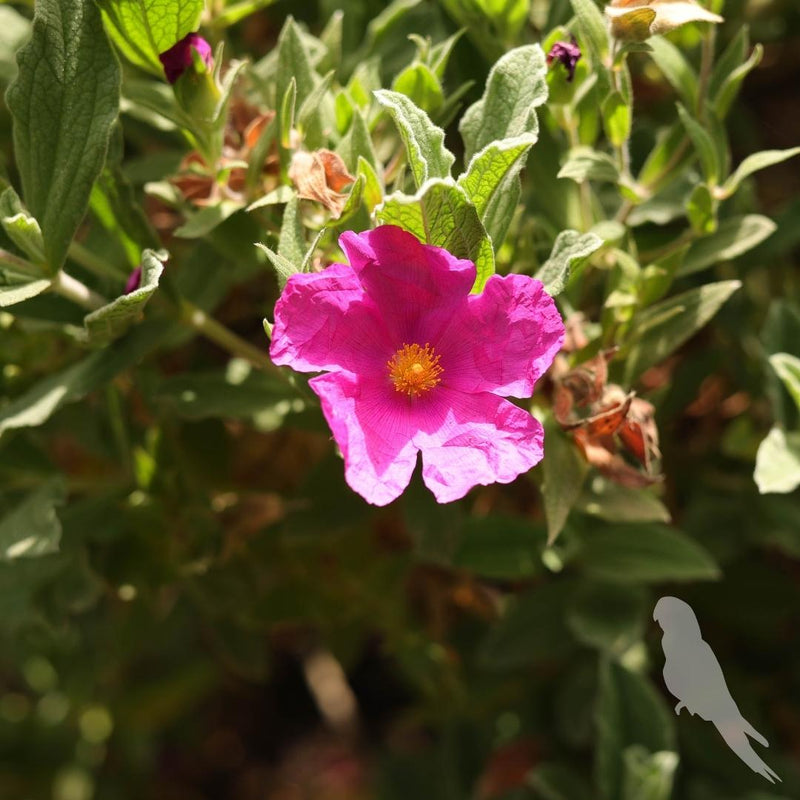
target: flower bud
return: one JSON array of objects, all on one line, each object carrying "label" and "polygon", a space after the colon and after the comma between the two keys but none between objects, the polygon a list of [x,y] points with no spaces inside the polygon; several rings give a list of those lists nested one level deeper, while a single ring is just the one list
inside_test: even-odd
[{"label": "flower bud", "polygon": [[547,54],[546,60],[549,67],[555,60],[563,65],[567,71],[567,81],[572,82],[574,78],[576,65],[578,61],[582,56],[581,51],[574,36],[573,35],[570,42],[558,41],[552,46]]},{"label": "flower bud", "polygon": [[167,79],[173,85],[176,98],[181,108],[194,119],[206,125],[214,122],[220,97],[220,92],[213,74],[213,58],[210,44],[197,33],[190,33],[159,56],[164,68]]},{"label": "flower bud", "polygon": [[201,61],[205,66],[205,71],[210,71],[213,65],[212,49],[209,43],[197,33],[193,32],[188,34],[169,49],[159,55],[168,82],[174,85],[183,74],[190,68],[196,68],[196,62],[192,51],[194,50]]}]

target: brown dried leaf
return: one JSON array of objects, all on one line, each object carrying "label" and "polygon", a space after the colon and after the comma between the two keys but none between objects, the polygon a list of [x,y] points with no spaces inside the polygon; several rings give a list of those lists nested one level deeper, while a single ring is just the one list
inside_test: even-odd
[{"label": "brown dried leaf", "polygon": [[618,39],[628,41],[643,41],[653,35],[667,33],[689,22],[704,22],[721,23],[723,19],[692,0],[613,0],[605,9],[606,14],[611,20],[612,34]]},{"label": "brown dried leaf", "polygon": [[297,188],[299,197],[320,202],[336,217],[340,215],[345,203],[347,195],[338,191],[355,180],[347,171],[346,166],[340,156],[328,150],[319,150],[314,152],[298,151],[293,155],[288,175]]}]

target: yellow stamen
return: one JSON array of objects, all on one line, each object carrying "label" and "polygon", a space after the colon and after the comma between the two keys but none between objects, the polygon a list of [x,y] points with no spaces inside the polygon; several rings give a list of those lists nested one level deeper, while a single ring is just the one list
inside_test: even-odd
[{"label": "yellow stamen", "polygon": [[395,387],[396,391],[406,394],[410,397],[415,397],[425,393],[438,384],[443,370],[439,364],[440,356],[436,354],[427,342],[423,348],[417,344],[404,344],[387,363],[390,378]]}]

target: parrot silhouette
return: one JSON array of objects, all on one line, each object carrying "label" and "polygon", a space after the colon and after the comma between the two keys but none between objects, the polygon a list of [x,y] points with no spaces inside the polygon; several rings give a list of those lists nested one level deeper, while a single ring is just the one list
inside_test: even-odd
[{"label": "parrot silhouette", "polygon": [[652,617],[663,629],[662,647],[665,658],[663,677],[667,688],[679,701],[675,708],[676,715],[685,707],[692,715],[697,714],[703,719],[713,723],[730,749],[749,767],[772,783],[782,780],[759,756],[751,745],[748,736],[768,748],[768,742],[742,715],[729,691],[720,665],[712,649],[702,636],[697,619],[691,607],[685,601],[667,595],[658,600]]}]

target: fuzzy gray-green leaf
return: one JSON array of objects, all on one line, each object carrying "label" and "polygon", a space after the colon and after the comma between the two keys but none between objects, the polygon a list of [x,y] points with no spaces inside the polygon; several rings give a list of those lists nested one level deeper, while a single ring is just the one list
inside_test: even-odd
[{"label": "fuzzy gray-green leaf", "polygon": [[475,154],[494,141],[515,137],[525,133],[538,133],[538,122],[535,110],[547,100],[546,65],[543,49],[537,44],[519,47],[510,51],[497,61],[490,71],[482,98],[467,109],[462,118],[459,128],[465,147],[465,159],[469,160]]},{"label": "fuzzy gray-green leaf", "polygon": [[450,178],[450,170],[455,158],[444,145],[444,131],[433,124],[427,114],[404,95],[388,90],[375,91],[376,98],[390,113],[400,132],[406,148],[408,163],[418,188],[430,178]]},{"label": "fuzzy gray-green leaf", "polygon": [[480,291],[488,278],[494,273],[494,257],[491,243],[481,222],[477,210],[460,187],[451,181],[434,179],[425,183],[414,196],[397,193],[390,195],[376,211],[377,223],[398,225],[412,233],[422,242],[444,248],[457,257],[472,260],[477,267],[477,276],[473,291]]},{"label": "fuzzy gray-green leaf", "polygon": [[31,41],[18,53],[19,74],[7,93],[7,103],[13,117],[15,154],[23,188],[23,200],[41,227],[48,266],[53,273],[63,265],[68,247],[87,209],[92,185],[103,168],[112,126],[118,114],[120,83],[119,65],[106,38],[99,12],[92,0],[40,0],[36,5]]}]

